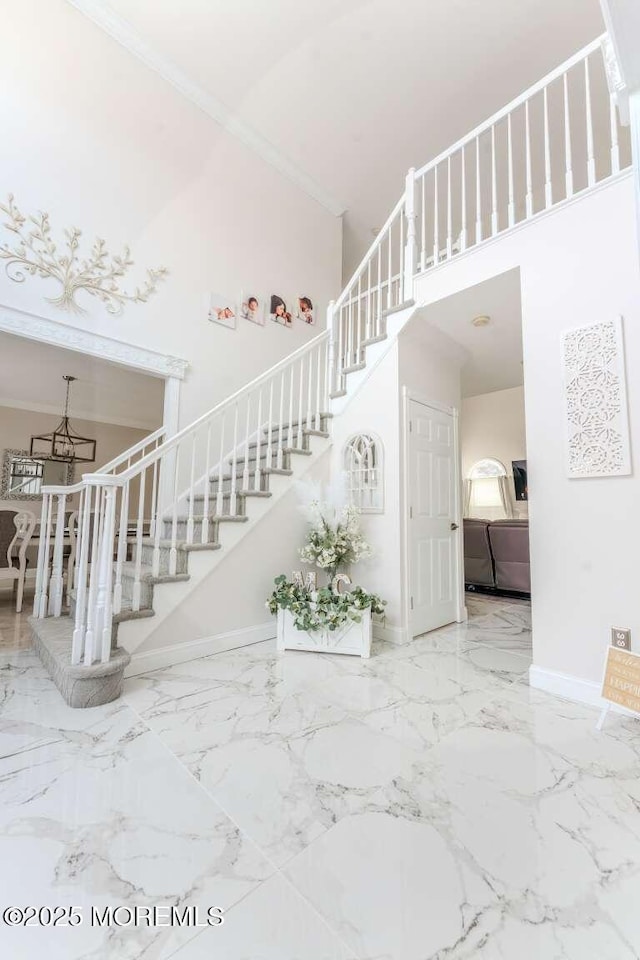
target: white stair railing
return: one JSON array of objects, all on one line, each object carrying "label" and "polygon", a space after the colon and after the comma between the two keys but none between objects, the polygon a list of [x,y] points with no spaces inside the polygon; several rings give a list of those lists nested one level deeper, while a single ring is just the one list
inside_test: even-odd
[{"label": "white stair railing", "polygon": [[[63,603],[65,575],[67,582],[67,599],[77,583],[76,559],[81,545],[77,533],[78,517],[82,517],[87,486],[82,481],[68,486],[45,486],[42,491],[43,497],[39,534],[34,605],[34,616],[40,619],[48,615],[60,617]],[[166,435],[166,428],[162,426],[103,466],[99,473],[112,476],[128,468],[162,443]],[[65,573],[64,566],[64,549],[67,536],[71,547]],[[71,506],[77,497],[77,507]]]},{"label": "white stair railing", "polygon": [[593,187],[632,165],[629,129],[620,126],[615,99],[609,90],[606,70],[613,56],[605,33],[419,170],[409,170],[403,195],[338,300],[329,306],[327,322],[332,338],[332,380],[334,394],[344,391],[346,374],[363,363],[366,344],[385,334],[385,312],[412,301],[414,277]]},{"label": "white stair railing", "polygon": [[[34,616],[61,616],[62,594],[57,585],[62,571],[62,539],[57,534],[69,493],[80,492],[74,595],[75,619],[72,647],[72,664],[106,662],[111,656],[114,617],[126,610],[135,613],[149,608],[150,584],[159,577],[186,574],[185,549],[217,545],[218,526],[226,520],[243,518],[245,497],[265,492],[268,472],[289,472],[291,455],[308,452],[308,434],[324,430],[329,404],[329,334],[327,330],[185,428],[122,469],[85,475],[75,488],[44,488],[42,529]],[[49,561],[53,517],[57,517],[52,565]]]}]

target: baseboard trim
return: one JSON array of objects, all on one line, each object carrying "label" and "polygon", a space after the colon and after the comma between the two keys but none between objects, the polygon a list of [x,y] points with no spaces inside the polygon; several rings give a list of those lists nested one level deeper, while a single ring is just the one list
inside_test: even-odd
[{"label": "baseboard trim", "polygon": [[532,664],[529,670],[529,683],[532,688],[539,689],[565,699],[600,707],[603,703],[601,695],[601,684],[596,682],[542,668]]},{"label": "baseboard trim", "polygon": [[374,639],[386,641],[391,643],[400,644],[406,643],[409,639],[407,629],[395,626],[391,626],[374,622],[372,631]]},{"label": "baseboard trim", "polygon": [[144,652],[132,654],[130,663],[125,671],[125,678],[135,676],[177,664],[182,663],[275,638],[276,634],[275,619],[265,623],[223,633],[218,635],[163,647]]}]

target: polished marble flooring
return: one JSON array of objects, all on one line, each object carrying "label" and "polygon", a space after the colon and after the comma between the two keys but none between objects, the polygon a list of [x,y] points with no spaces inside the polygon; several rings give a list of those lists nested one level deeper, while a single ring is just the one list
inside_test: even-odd
[{"label": "polished marble flooring", "polygon": [[[0,601],[0,904],[80,906],[86,921],[76,928],[0,928],[0,957],[25,960],[363,960],[635,960],[640,954],[640,728],[637,721],[613,716],[602,733],[595,732],[596,711],[528,689],[531,639],[529,603],[468,596],[470,619],[399,646],[377,642],[370,660],[291,652],[279,657],[270,642],[131,678],[120,702],[80,712],[66,708],[29,647],[25,615],[15,619],[8,602]],[[98,927],[88,924],[89,908],[116,905],[220,906],[226,911],[222,927]]]}]

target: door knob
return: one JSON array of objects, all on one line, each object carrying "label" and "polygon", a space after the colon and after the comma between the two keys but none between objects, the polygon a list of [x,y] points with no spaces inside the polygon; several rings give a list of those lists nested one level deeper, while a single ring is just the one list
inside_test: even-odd
[{"label": "door knob", "polygon": [[451,522],[450,527],[451,531],[454,531],[458,529],[458,524],[454,522]]}]

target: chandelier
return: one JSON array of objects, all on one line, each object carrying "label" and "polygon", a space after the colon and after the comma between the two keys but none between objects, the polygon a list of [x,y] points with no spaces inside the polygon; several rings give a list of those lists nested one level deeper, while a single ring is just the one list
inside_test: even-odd
[{"label": "chandelier", "polygon": [[68,413],[70,388],[76,377],[66,375],[62,378],[67,382],[64,411],[62,419],[51,433],[31,437],[30,455],[35,458],[47,460],[74,462],[94,462],[96,458],[96,441],[92,439],[83,437],[73,431],[70,424]]}]

